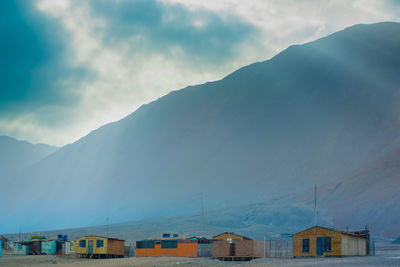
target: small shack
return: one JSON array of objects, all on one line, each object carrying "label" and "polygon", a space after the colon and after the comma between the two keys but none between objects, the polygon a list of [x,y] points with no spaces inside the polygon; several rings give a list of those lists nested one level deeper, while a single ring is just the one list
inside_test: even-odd
[{"label": "small shack", "polygon": [[241,235],[225,232],[218,235],[214,236],[213,257],[216,259],[227,261],[246,261],[254,259],[263,257],[264,253],[264,243],[260,241],[253,240],[250,238]]},{"label": "small shack", "polygon": [[58,240],[46,240],[41,242],[41,253],[44,254],[51,255],[59,253],[61,253],[62,247],[62,242]]},{"label": "small shack", "polygon": [[363,256],[367,255],[367,237],[369,237],[369,231],[345,232],[334,229],[319,226],[315,226],[299,232],[293,235],[293,257],[307,257],[330,256]]},{"label": "small shack", "polygon": [[204,238],[192,237],[180,237],[173,237],[152,238],[136,242],[136,257],[158,257],[162,256],[167,257],[212,257],[213,240],[208,239]]},{"label": "small shack", "polygon": [[0,236],[1,245],[0,247],[4,249],[5,250],[7,250],[9,248],[10,244],[10,240],[7,238],[3,236]]},{"label": "small shack", "polygon": [[16,242],[11,244],[12,254],[13,255],[29,255],[29,247],[28,245],[24,245],[20,243]]},{"label": "small shack", "polygon": [[99,236],[91,236],[87,236],[75,239],[75,254],[81,257],[100,258],[119,258],[124,257],[124,250],[125,240],[122,240],[114,238],[110,238]]},{"label": "small shack", "polygon": [[42,253],[42,247],[41,242],[42,244],[43,240],[33,240],[29,241],[22,241],[16,242],[19,244],[26,247],[28,250],[28,254],[31,255],[41,255]]},{"label": "small shack", "polygon": [[62,254],[65,255],[74,254],[75,252],[75,245],[74,247],[75,242],[76,241],[73,240],[69,241],[63,242],[62,247]]}]

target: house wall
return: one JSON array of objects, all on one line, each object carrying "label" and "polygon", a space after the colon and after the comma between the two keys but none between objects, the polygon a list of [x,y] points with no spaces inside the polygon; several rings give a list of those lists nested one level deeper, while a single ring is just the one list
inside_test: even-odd
[{"label": "house wall", "polygon": [[200,257],[212,257],[213,255],[213,243],[199,243],[198,246],[198,251],[197,256]]},{"label": "house wall", "polygon": [[41,242],[41,249],[42,253],[47,254],[56,254],[57,250],[57,245],[55,240],[51,240],[53,241],[45,241]]},{"label": "house wall", "polygon": [[213,257],[216,258],[229,257],[229,253],[230,243],[226,241],[214,241],[213,246]]},{"label": "house wall", "polygon": [[[88,240],[93,240],[93,254],[110,254],[108,253],[109,247],[109,241],[111,241],[106,239],[108,238],[96,237],[94,238],[89,238]],[[98,248],[97,246],[97,242],[98,240],[103,241],[103,247]],[[90,241],[87,241],[87,246],[88,244],[88,242]]]},{"label": "house wall", "polygon": [[[323,228],[316,227],[314,234],[314,228],[311,228],[304,231],[298,233],[293,236],[293,257],[317,257],[317,237],[331,237],[331,252],[324,252],[322,256],[341,256],[341,240],[342,236],[341,232]],[[309,239],[309,252],[307,253],[302,252],[302,240],[307,238]]]},{"label": "house wall", "polygon": [[[258,241],[254,240],[240,240],[232,244],[226,241],[215,241],[213,245],[213,257],[215,258],[236,257],[249,257],[256,258],[260,257],[260,258],[264,256],[264,246],[263,242]],[[231,244],[235,246],[235,251],[234,255],[230,255],[230,248]]]},{"label": "house wall", "polygon": [[342,256],[362,256],[366,255],[366,239],[361,237],[352,236],[344,234],[342,236],[341,252]]},{"label": "house wall", "polygon": [[154,248],[136,248],[136,257],[155,257],[159,256],[182,257],[197,257],[198,246],[197,242],[179,242],[178,240],[177,247],[178,248],[161,248],[161,241],[158,245],[156,241],[156,243]]},{"label": "house wall", "polygon": [[108,239],[106,249],[107,247],[107,254],[116,255],[124,255],[124,249],[125,241],[123,240]]},{"label": "house wall", "polygon": [[263,257],[264,255],[264,243],[259,241],[253,240],[243,240],[239,241],[235,241],[235,256],[240,257]]},{"label": "house wall", "polygon": [[28,255],[29,253],[29,246],[16,243],[13,243],[12,248],[12,254],[15,255]]}]

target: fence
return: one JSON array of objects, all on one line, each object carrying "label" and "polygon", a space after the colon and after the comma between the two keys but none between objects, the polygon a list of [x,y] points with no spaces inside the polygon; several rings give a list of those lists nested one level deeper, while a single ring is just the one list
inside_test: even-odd
[{"label": "fence", "polygon": [[291,236],[281,236],[277,237],[265,238],[265,242],[264,240],[265,246],[265,257],[274,258],[292,258],[293,256],[293,240]]}]

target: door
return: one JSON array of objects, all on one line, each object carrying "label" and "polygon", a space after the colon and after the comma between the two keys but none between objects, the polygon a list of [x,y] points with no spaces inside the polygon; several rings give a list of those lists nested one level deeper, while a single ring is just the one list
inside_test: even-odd
[{"label": "door", "polygon": [[323,250],[324,238],[322,237],[317,237],[317,255],[323,255],[323,251],[324,249]]},{"label": "door", "polygon": [[235,256],[235,243],[231,243],[230,245],[229,243],[229,256]]},{"label": "door", "polygon": [[89,240],[88,243],[88,254],[92,254],[93,252],[93,240]]}]

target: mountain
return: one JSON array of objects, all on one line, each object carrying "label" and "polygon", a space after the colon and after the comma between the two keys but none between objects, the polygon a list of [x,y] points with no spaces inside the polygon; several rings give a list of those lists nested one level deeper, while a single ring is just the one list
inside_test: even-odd
[{"label": "mountain", "polygon": [[51,154],[57,151],[58,148],[56,147],[43,144],[32,144],[28,142],[24,141],[20,141],[10,137],[6,136],[0,136],[0,160],[1,180],[3,183],[18,172],[38,162],[46,157]]},{"label": "mountain", "polygon": [[5,208],[11,215],[3,229],[12,229],[16,221],[42,228],[102,224],[107,214],[119,221],[165,215],[197,209],[200,204],[200,192],[205,192],[205,205],[216,207],[260,200],[304,189],[316,183],[321,184],[343,176],[399,146],[400,126],[400,75],[400,23],[387,22],[368,25],[357,25],[310,43],[292,46],[269,60],[253,64],[240,69],[221,80],[178,90],[142,107],[122,120],[103,126],[76,142],[61,149],[32,167],[8,186],[9,197],[22,190],[26,196],[24,204],[15,203]]},{"label": "mountain", "polygon": [[[322,186],[318,190],[318,207],[323,213],[323,217],[337,227],[344,229],[348,226],[353,229],[369,223],[372,232],[377,235],[393,238],[400,236],[400,231],[397,226],[400,219],[400,196],[399,192],[400,184],[400,149],[396,149],[341,178]],[[313,206],[313,194],[309,192],[296,200],[297,203],[305,203],[309,207]]]}]

